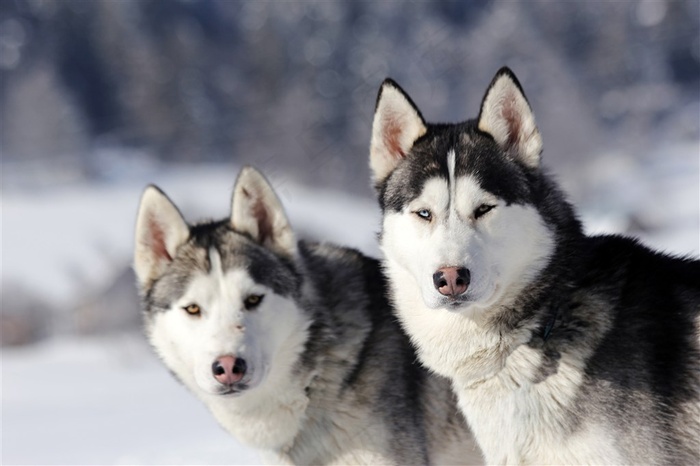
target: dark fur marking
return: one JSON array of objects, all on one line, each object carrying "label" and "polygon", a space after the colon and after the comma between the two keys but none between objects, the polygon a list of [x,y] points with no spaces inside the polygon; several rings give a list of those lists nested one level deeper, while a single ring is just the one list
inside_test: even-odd
[{"label": "dark fur marking", "polygon": [[[687,259],[672,259],[667,256],[650,250],[633,240],[615,236],[599,236],[590,239],[589,257],[595,257],[595,262],[591,261],[585,280],[595,286],[601,287],[601,292],[609,296],[610,301],[615,303],[613,328],[606,336],[592,361],[594,367],[600,364],[599,358],[604,358],[607,365],[616,367],[600,368],[602,378],[606,378],[606,371],[629,374],[628,383],[638,390],[650,391],[665,404],[673,405],[697,397],[700,389],[700,375],[698,364],[700,357],[694,320],[699,316],[700,308],[696,303],[700,302],[700,262]],[[639,362],[651,369],[648,380],[635,371],[630,361],[620,358],[616,365],[605,354],[622,354],[631,357],[645,356],[650,359]],[[605,282],[618,284],[615,289],[605,290]]]},{"label": "dark fur marking", "polygon": [[242,257],[244,257],[247,269],[254,280],[274,290],[276,294],[289,297],[298,294],[302,279],[292,262],[285,258],[272,253],[269,249],[264,248],[256,244],[247,244],[242,252]]},{"label": "dark fur marking", "polygon": [[[448,152],[455,150],[455,176],[473,176],[478,179],[484,189],[505,200],[508,204],[532,202],[532,194],[528,181],[532,171],[501,151],[491,137],[486,135],[477,129],[475,120],[457,124],[429,124],[425,135],[416,141],[403,162],[388,176],[377,184],[380,206],[384,212],[391,211],[398,212],[420,195],[426,182],[433,178],[449,179]],[[510,183],[502,183],[507,178]]]}]

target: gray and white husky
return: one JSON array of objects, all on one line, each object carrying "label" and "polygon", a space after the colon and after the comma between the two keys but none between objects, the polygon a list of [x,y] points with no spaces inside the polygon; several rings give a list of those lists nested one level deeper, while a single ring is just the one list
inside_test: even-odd
[{"label": "gray and white husky", "polygon": [[268,460],[299,464],[472,464],[482,461],[458,408],[448,380],[428,374],[418,362],[409,342],[391,313],[379,263],[352,250],[330,245],[297,242],[277,196],[261,174],[249,167],[242,170],[235,185],[230,219],[188,225],[178,210],[160,190],[152,186],[143,193],[137,221],[134,266],[142,296],[146,333],[153,347],[167,367],[190,390],[203,401],[223,427],[243,443],[270,453]]},{"label": "gray and white husky", "polygon": [[380,240],[397,315],[416,347],[421,361],[430,369],[452,380],[461,408],[488,463],[571,464],[696,464],[700,456],[700,261],[673,257],[649,250],[634,240],[616,236],[585,236],[571,206],[540,164],[542,142],[531,109],[514,74],[506,68],[499,71],[487,90],[477,119],[455,124],[427,124],[413,102],[392,80],[386,80],[379,91],[372,130],[370,163],[384,216]]}]

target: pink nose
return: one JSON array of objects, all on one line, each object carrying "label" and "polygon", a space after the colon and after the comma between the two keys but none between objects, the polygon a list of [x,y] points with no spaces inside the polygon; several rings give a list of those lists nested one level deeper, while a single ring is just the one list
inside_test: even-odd
[{"label": "pink nose", "polygon": [[212,371],[215,379],[220,383],[224,385],[232,385],[240,381],[243,377],[247,369],[247,365],[244,359],[235,357],[230,355],[225,355],[216,359],[212,365]]},{"label": "pink nose", "polygon": [[470,282],[470,273],[468,269],[461,267],[442,267],[435,273],[433,275],[434,286],[438,291],[442,295],[454,298],[466,291]]}]

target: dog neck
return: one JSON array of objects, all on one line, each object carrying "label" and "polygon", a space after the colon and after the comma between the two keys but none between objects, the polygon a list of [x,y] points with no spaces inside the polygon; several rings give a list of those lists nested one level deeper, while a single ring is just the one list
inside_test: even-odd
[{"label": "dog neck", "polygon": [[551,288],[535,290],[527,289],[502,297],[499,302],[487,308],[452,311],[444,309],[430,309],[425,305],[418,287],[397,285],[412,283],[412,277],[405,269],[387,259],[384,264],[392,288],[392,298],[399,320],[417,348],[419,357],[424,364],[445,377],[462,380],[465,385],[473,386],[498,375],[506,368],[508,359],[518,348],[535,340],[542,341],[545,329],[549,340],[555,328],[555,323],[562,305],[558,297],[562,294]]}]

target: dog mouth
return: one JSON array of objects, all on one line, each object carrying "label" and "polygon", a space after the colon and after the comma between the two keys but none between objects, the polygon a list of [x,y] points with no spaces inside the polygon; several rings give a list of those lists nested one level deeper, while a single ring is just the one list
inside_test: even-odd
[{"label": "dog mouth", "polygon": [[498,285],[494,285],[488,293],[475,293],[470,290],[463,294],[455,297],[446,297],[441,301],[441,306],[451,312],[460,312],[465,310],[465,309],[474,307],[475,309],[488,308],[492,306],[496,303],[498,294],[500,288]]},{"label": "dog mouth", "polygon": [[266,376],[267,370],[266,366],[263,365],[262,370],[258,370],[249,372],[239,381],[229,385],[220,385],[215,395],[219,396],[230,397],[242,396],[246,392],[252,390],[261,385]]},{"label": "dog mouth", "polygon": [[473,303],[467,296],[459,296],[452,298],[446,298],[442,304],[443,307],[450,311],[458,311],[463,307]]},{"label": "dog mouth", "polygon": [[480,302],[479,296],[476,295],[469,290],[463,294],[455,296],[443,297],[440,301],[440,306],[450,311],[456,312],[462,310],[467,307],[477,304]]},{"label": "dog mouth", "polygon": [[219,389],[216,395],[221,396],[238,396],[242,394],[250,388],[250,385],[246,382],[241,381],[235,384],[228,386],[224,386]]}]

